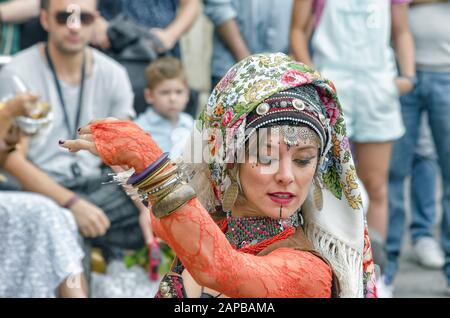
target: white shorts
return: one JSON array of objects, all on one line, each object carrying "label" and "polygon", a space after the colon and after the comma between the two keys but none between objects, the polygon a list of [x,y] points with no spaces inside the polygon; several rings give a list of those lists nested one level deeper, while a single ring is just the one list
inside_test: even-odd
[{"label": "white shorts", "polygon": [[333,70],[326,68],[321,70],[322,75],[326,78],[330,79],[335,85],[337,90],[337,94],[342,106],[347,128],[347,134],[350,139],[355,142],[365,143],[394,141],[400,138],[404,133],[404,127],[402,118],[398,91],[394,81],[395,77],[389,74],[380,72],[374,72]]}]

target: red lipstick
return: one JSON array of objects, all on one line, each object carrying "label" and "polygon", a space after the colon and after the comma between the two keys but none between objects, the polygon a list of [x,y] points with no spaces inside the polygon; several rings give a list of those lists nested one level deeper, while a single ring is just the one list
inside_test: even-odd
[{"label": "red lipstick", "polygon": [[275,192],[273,193],[268,193],[268,195],[271,200],[279,205],[283,205],[284,206],[288,205],[292,202],[295,197],[296,196],[292,193],[288,192]]}]

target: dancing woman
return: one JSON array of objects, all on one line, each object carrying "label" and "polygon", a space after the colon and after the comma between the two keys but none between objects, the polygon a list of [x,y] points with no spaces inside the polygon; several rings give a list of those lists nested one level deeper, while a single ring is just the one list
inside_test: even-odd
[{"label": "dancing woman", "polygon": [[[135,173],[125,181],[149,204],[154,232],[169,244],[178,257],[171,270],[163,279],[156,297],[376,297],[374,269],[361,201],[341,108],[333,84],[308,66],[294,61],[284,54],[253,55],[235,65],[217,85],[199,118],[197,135],[205,135],[204,142],[195,139],[180,162],[171,162],[149,136],[133,123],[110,119],[94,122],[80,130],[80,139],[61,142],[62,146],[72,151],[87,150],[99,155],[107,165],[134,168]],[[205,146],[201,163],[196,163],[194,147]]]}]

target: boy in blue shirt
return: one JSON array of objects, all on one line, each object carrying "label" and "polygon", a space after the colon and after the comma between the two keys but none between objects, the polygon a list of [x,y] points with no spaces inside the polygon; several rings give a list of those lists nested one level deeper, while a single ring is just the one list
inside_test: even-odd
[{"label": "boy in blue shirt", "polygon": [[187,81],[181,61],[175,57],[167,56],[159,59],[148,66],[145,73],[147,83],[147,87],[144,92],[146,102],[151,106],[135,120],[140,127],[151,134],[155,140],[165,152],[170,152],[170,158],[175,159],[181,155],[185,144],[191,133],[194,122],[191,116],[183,112],[189,100],[189,90]]}]

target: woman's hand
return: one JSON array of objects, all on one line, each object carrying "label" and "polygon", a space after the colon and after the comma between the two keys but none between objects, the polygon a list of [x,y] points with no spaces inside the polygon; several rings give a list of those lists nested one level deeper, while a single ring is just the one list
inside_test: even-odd
[{"label": "woman's hand", "polygon": [[69,151],[74,153],[79,151],[84,150],[88,151],[97,156],[99,155],[98,150],[94,141],[93,134],[91,127],[97,123],[104,123],[118,121],[118,119],[110,117],[105,119],[95,120],[91,121],[88,125],[81,128],[78,131],[80,137],[75,140],[60,140],[60,146],[69,150]]},{"label": "woman's hand", "polygon": [[60,141],[60,145],[72,152],[77,152],[81,150],[87,150],[96,155],[100,156],[103,162],[110,166],[130,167],[134,169],[136,173],[140,173],[147,167],[158,159],[162,155],[162,151],[150,135],[144,131],[137,125],[131,121],[127,120],[118,120],[113,118],[109,118],[104,120],[98,120],[91,122],[88,126],[84,127],[79,130],[80,138],[76,140]]},{"label": "woman's hand", "polygon": [[5,112],[8,119],[12,119],[19,116],[29,116],[33,109],[35,105],[35,103],[39,100],[39,96],[28,93],[21,93],[7,101],[5,107],[3,111]]},{"label": "woman's hand", "polygon": [[96,146],[89,126],[87,126],[80,129],[80,137],[75,140],[67,140],[69,141],[61,140],[59,142],[60,146],[67,149],[71,152],[74,153],[82,150],[86,150],[97,156],[99,155],[98,151]]}]

